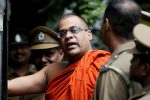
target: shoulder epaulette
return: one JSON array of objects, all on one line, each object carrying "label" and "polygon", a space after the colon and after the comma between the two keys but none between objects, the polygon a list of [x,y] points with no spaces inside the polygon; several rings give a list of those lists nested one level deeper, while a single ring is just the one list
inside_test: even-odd
[{"label": "shoulder epaulette", "polygon": [[108,69],[106,63],[105,66],[104,64],[100,70],[101,73],[106,72]]}]

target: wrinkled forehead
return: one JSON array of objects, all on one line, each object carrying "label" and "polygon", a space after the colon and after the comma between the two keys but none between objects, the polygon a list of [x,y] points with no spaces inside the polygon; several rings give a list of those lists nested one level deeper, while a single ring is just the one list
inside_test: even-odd
[{"label": "wrinkled forehead", "polygon": [[62,19],[60,21],[58,25],[58,30],[67,29],[73,26],[83,27],[84,29],[85,25],[85,24],[79,17],[75,16],[68,16],[70,17],[65,17]]}]

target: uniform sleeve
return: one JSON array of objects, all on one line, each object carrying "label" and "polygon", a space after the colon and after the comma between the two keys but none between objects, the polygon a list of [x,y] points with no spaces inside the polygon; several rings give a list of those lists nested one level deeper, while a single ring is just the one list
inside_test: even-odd
[{"label": "uniform sleeve", "polygon": [[105,72],[102,74],[101,75],[97,80],[97,82],[94,96],[94,100],[127,100],[128,98],[128,93],[127,95],[128,91],[126,85],[124,81],[121,77],[120,75],[119,75],[115,72],[111,70],[110,70],[106,72]]}]

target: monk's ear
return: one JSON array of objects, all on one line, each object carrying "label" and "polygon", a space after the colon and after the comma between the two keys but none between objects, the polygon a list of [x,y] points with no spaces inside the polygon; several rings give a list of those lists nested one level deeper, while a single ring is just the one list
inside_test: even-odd
[{"label": "monk's ear", "polygon": [[91,41],[93,38],[92,33],[90,29],[87,30],[89,38]]}]

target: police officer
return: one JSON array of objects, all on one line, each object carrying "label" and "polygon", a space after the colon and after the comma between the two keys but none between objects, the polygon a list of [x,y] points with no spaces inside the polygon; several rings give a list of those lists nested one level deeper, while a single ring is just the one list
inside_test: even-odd
[{"label": "police officer", "polygon": [[31,31],[30,35],[31,41],[30,49],[32,50],[32,60],[35,65],[38,71],[39,70],[40,70],[48,64],[56,62],[61,62],[63,58],[64,54],[59,44],[58,38],[57,37],[56,32],[55,32],[48,28],[44,26],[39,26],[35,28]]},{"label": "police officer", "polygon": [[[138,91],[132,88],[132,83],[129,79],[130,60],[132,59],[133,55],[126,52],[131,49],[135,47],[135,45],[133,41],[133,35],[132,33],[134,26],[138,24],[140,20],[141,10],[139,6],[134,2],[130,0],[117,0],[119,1],[114,0],[110,2],[109,3],[105,11],[104,16],[102,27],[102,37],[104,42],[109,48],[112,53],[112,55],[109,60],[103,67],[100,71],[101,71],[101,73],[98,78],[96,86],[96,88],[94,96],[94,100],[126,100],[131,96],[134,91],[132,91],[132,90]],[[137,90],[140,87],[136,87]]]},{"label": "police officer", "polygon": [[130,78],[135,81],[139,82],[144,87],[143,91],[142,91],[139,93],[131,97],[130,100],[150,100],[150,27],[143,24],[141,24],[137,25],[134,29],[134,34],[136,46],[137,47],[131,50],[131,51],[134,55],[134,56],[131,62],[130,74]]},{"label": "police officer", "polygon": [[[12,30],[10,31],[9,44],[9,58],[8,75],[8,79],[12,79],[23,76],[30,75],[36,72],[36,68],[31,64],[30,63],[31,52],[29,48],[29,40],[28,33],[29,33],[26,29],[22,29],[20,28],[18,29]],[[45,97],[40,94],[35,94],[37,95],[28,95],[12,97],[9,97],[8,100],[43,100],[44,98]]]}]

